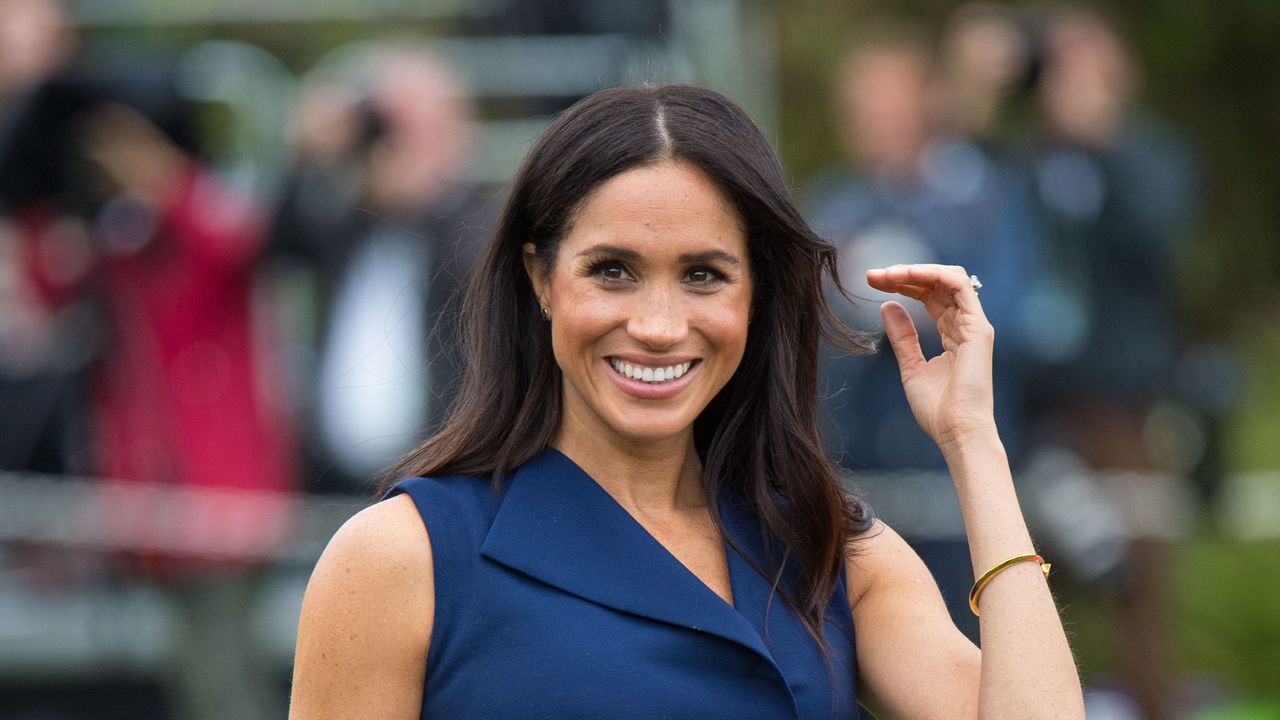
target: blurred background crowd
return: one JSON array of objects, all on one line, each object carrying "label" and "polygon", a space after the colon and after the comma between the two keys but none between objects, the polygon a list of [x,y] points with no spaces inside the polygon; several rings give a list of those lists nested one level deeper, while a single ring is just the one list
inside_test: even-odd
[{"label": "blurred background crowd", "polygon": [[[880,296],[860,281],[866,268],[911,262],[960,263],[983,279],[982,300],[997,330],[997,414],[1034,535],[1055,566],[1054,585],[1085,676],[1091,720],[1280,718],[1280,371],[1280,221],[1273,198],[1280,166],[1269,158],[1280,108],[1280,3],[1142,0],[1115,7],[1043,2],[954,3],[937,0],[458,0],[288,3],[281,0],[0,0],[0,720],[283,718],[298,604],[311,566],[333,529],[368,501],[381,471],[440,421],[458,373],[456,296],[485,242],[519,158],[553,115],[587,93],[622,82],[693,82],[717,88],[742,104],[776,143],[807,218],[835,246],[852,301],[830,289],[847,323],[877,331]],[[964,598],[972,581],[958,508],[940,456],[914,424],[889,350],[867,357],[823,352],[826,440],[848,483],[911,540],[933,570],[962,629],[977,638]]]}]

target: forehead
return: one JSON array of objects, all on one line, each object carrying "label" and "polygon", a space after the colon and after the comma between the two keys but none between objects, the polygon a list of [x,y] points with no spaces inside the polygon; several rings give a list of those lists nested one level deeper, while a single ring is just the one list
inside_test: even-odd
[{"label": "forehead", "polygon": [[661,163],[622,172],[602,184],[589,195],[575,214],[569,232],[562,241],[561,252],[573,253],[600,242],[633,244],[642,252],[658,254],[668,251],[678,254],[695,249],[719,249],[741,256],[746,253],[746,237],[740,217],[718,186],[702,171],[686,163]]}]

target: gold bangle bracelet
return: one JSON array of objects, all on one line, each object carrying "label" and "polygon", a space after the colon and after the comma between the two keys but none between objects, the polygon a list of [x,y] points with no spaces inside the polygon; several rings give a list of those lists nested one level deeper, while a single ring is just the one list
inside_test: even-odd
[{"label": "gold bangle bracelet", "polygon": [[980,595],[993,578],[1005,569],[1021,562],[1033,561],[1040,565],[1043,575],[1047,580],[1051,565],[1045,561],[1043,557],[1037,554],[1024,554],[1012,557],[997,564],[980,576],[974,584],[969,594],[969,605],[975,616],[980,616],[978,601]]}]

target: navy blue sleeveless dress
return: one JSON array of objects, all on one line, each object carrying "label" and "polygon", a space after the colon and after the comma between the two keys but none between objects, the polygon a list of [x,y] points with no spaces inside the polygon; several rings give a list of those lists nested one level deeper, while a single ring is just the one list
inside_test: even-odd
[{"label": "navy blue sleeveless dress", "polygon": [[[576,464],[551,448],[515,472],[497,495],[489,479],[467,476],[407,479],[387,495],[409,494],[428,528],[434,558],[436,610],[428,658],[422,717],[457,720],[607,718],[645,720],[664,718],[763,720],[857,717],[854,683],[855,661],[850,613],[842,582],[827,611],[826,634],[830,648],[825,658],[803,626],[745,559],[726,546],[734,605],[726,603],[678,561]],[[747,514],[722,502],[726,530],[758,563],[765,550],[757,526]]]}]

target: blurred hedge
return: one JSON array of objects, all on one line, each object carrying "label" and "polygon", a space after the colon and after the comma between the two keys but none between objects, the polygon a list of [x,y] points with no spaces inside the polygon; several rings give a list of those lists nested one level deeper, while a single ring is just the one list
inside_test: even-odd
[{"label": "blurred hedge", "polygon": [[1178,630],[1187,669],[1230,679],[1235,688],[1253,697],[1266,697],[1280,704],[1280,541],[1240,542],[1203,534],[1181,551],[1176,578],[1177,588]]}]

